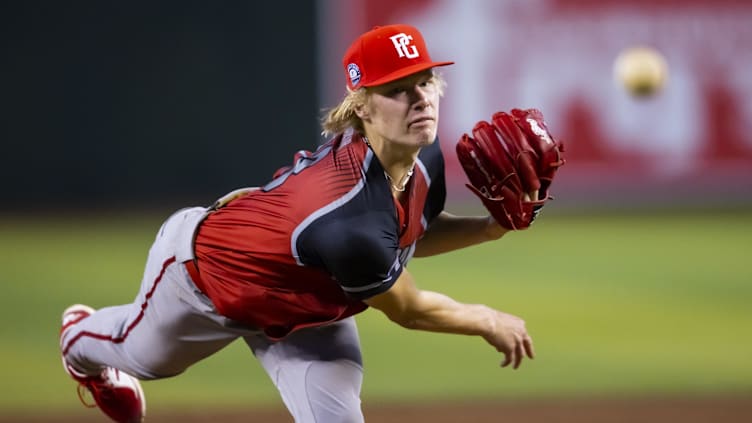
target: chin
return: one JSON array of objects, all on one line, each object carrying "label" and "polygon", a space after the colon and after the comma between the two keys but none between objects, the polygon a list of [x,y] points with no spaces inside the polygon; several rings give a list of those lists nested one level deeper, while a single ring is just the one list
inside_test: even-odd
[{"label": "chin", "polygon": [[414,133],[413,134],[413,138],[418,146],[424,146],[431,145],[435,141],[437,134],[436,128],[424,128],[419,131]]},{"label": "chin", "polygon": [[431,133],[423,135],[419,138],[419,145],[422,146],[426,146],[430,145],[434,143],[437,137],[437,135],[436,131],[431,131]]},{"label": "chin", "polygon": [[421,141],[419,145],[422,147],[431,145],[435,142],[436,138],[435,134],[434,136],[425,139]]}]

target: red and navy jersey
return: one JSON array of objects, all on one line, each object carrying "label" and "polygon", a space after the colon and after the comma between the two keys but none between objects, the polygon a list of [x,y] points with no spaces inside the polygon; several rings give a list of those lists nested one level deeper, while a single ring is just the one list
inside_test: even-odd
[{"label": "red and navy jersey", "polygon": [[411,257],[416,243],[432,220],[443,210],[446,194],[443,157],[437,141],[421,150],[411,178],[400,201],[395,199],[378,159],[359,134],[348,131],[323,145],[314,152],[298,151],[292,165],[277,172],[274,179],[260,190],[250,192],[209,215],[201,225],[196,236],[195,251],[203,289],[222,315],[264,330],[271,338],[281,338],[293,330],[333,322],[363,311],[368,307],[362,300],[384,292],[392,286]]}]

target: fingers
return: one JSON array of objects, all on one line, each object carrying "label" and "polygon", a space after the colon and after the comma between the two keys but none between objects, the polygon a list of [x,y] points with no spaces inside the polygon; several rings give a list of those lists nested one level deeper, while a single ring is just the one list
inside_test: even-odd
[{"label": "fingers", "polygon": [[218,209],[223,207],[233,200],[249,192],[259,190],[261,187],[243,187],[230,192],[215,201],[215,202],[212,206],[213,209]]},{"label": "fingers", "polygon": [[530,201],[538,201],[539,197],[539,190],[535,190],[528,193],[524,193],[523,196],[523,201],[529,202]]},{"label": "fingers", "polygon": [[534,359],[535,355],[533,346],[533,342],[531,338],[530,337],[526,335],[523,340],[523,346],[527,356],[531,359]]},{"label": "fingers", "polygon": [[501,366],[502,368],[506,367],[514,361],[516,361],[515,353],[514,349],[509,352],[505,354],[505,358],[504,362],[502,362]]},{"label": "fingers", "polygon": [[520,366],[525,356],[533,360],[535,355],[532,340],[528,334],[524,334],[522,335],[516,335],[513,347],[507,352],[505,352],[505,360],[501,363],[501,367],[507,367],[511,364],[513,369],[518,369]]},{"label": "fingers", "polygon": [[515,347],[515,362],[513,367],[514,369],[518,369],[522,361],[524,356],[522,343],[519,339]]},{"label": "fingers", "polygon": [[533,359],[535,355],[532,339],[526,329],[524,320],[518,317],[503,312],[497,311],[496,316],[497,320],[494,329],[490,334],[484,336],[487,342],[496,347],[496,350],[504,355],[504,359],[501,363],[502,368],[510,366],[514,369],[518,369],[521,365],[525,357]]}]

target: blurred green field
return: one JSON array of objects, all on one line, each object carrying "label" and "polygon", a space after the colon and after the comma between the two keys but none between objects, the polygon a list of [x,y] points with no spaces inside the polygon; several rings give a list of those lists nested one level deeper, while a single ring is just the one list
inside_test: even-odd
[{"label": "blurred green field", "polygon": [[[478,338],[406,331],[390,323],[377,312],[368,311],[358,317],[366,369],[363,397],[367,401],[388,401],[553,397],[557,396],[752,393],[752,307],[752,211],[719,214],[546,215],[528,232],[511,234],[501,241],[437,257],[413,260],[411,268],[421,287],[440,291],[466,302],[482,302],[525,318],[539,356],[517,371],[497,368],[502,357]],[[129,302],[136,293],[148,247],[165,214],[122,217],[49,219],[5,217],[0,224],[0,277],[2,291],[0,409],[26,412],[38,409],[79,409],[74,384],[61,369],[57,343],[60,311],[73,302],[83,302],[95,307]],[[207,405],[282,405],[272,385],[243,343],[237,342],[178,377],[144,383],[151,410]]]}]

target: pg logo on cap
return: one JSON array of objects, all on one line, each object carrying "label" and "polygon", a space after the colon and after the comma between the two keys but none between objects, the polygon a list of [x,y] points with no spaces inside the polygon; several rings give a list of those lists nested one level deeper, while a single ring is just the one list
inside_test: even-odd
[{"label": "pg logo on cap", "polygon": [[357,86],[361,79],[361,72],[358,66],[354,63],[350,63],[347,68],[348,73],[350,80],[352,86]]},{"label": "pg logo on cap", "polygon": [[410,59],[416,58],[420,56],[420,54],[416,46],[410,45],[413,39],[413,37],[404,33],[400,33],[389,37],[398,53],[399,57],[406,57]]},{"label": "pg logo on cap", "polygon": [[434,67],[449,65],[454,62],[436,62],[432,61],[421,33],[413,26],[401,24],[378,26],[360,36],[350,44],[342,60],[343,70],[345,70],[348,88],[353,89],[381,85]]}]

